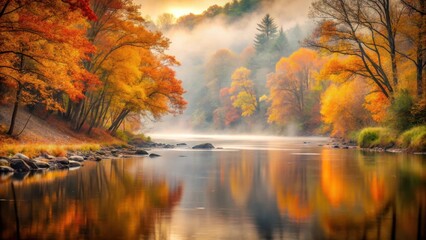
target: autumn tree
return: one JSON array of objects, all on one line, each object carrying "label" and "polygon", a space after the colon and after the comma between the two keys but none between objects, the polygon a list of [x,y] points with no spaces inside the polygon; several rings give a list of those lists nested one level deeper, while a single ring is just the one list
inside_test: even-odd
[{"label": "autumn tree", "polygon": [[398,86],[398,77],[396,40],[403,10],[398,4],[394,4],[389,0],[364,0],[358,1],[336,0],[318,0],[313,3],[311,15],[315,18],[322,20],[318,28],[310,38],[306,41],[306,45],[331,53],[338,53],[344,55],[352,56],[359,59],[358,69],[355,71],[347,69],[347,71],[373,81],[374,83],[386,97],[391,98]]},{"label": "autumn tree", "polygon": [[328,87],[326,91],[322,94],[321,101],[321,116],[324,123],[331,126],[331,135],[336,136],[345,137],[349,133],[355,131],[364,127],[371,123],[370,113],[364,108],[365,97],[369,94],[369,87],[364,81],[356,80],[340,83],[342,84],[335,83]]},{"label": "autumn tree", "polygon": [[241,116],[246,117],[253,115],[258,109],[258,105],[259,105],[255,90],[253,81],[250,78],[251,71],[248,69],[243,67],[239,67],[241,68],[236,69],[232,75],[232,79],[231,88],[229,91],[231,94],[232,105],[236,108],[241,109]]},{"label": "autumn tree", "polygon": [[157,17],[157,26],[160,30],[165,31],[169,30],[173,25],[176,21],[176,17],[173,14],[169,13],[164,13]]},{"label": "autumn tree", "polygon": [[213,113],[213,123],[215,127],[215,128],[220,129],[226,128],[231,126],[237,123],[241,118],[241,110],[233,105],[233,103],[231,99],[231,95],[232,93],[231,88],[227,87],[220,89],[220,100],[221,102],[220,107],[216,108]]},{"label": "autumn tree", "polygon": [[72,102],[68,105],[66,117],[70,120],[74,129],[79,131],[87,124],[89,133],[93,127],[107,127],[113,134],[130,113],[138,113],[145,116],[152,115],[155,119],[167,112],[180,112],[187,103],[182,99],[183,90],[180,81],[176,79],[174,73],[169,67],[179,64],[173,57],[163,53],[169,47],[169,41],[158,32],[151,32],[144,27],[144,20],[138,13],[139,8],[130,1],[118,0],[98,0],[93,2],[93,9],[98,17],[97,21],[90,22],[90,27],[87,33],[87,38],[95,44],[97,50],[92,56],[91,60],[85,62],[86,69],[100,78],[103,84],[102,88],[94,89],[84,86],[85,98],[77,102]]},{"label": "autumn tree", "polygon": [[[109,125],[108,130],[114,133],[125,119],[131,113],[136,113],[142,116],[149,116],[157,119],[164,115],[169,113],[174,114],[182,113],[186,103],[182,96],[184,92],[180,81],[175,78],[175,73],[170,67],[165,64],[164,60],[157,57],[147,50],[135,48],[125,47],[113,53],[106,63],[105,68],[110,70],[108,85],[110,85],[107,96],[111,102],[108,113],[109,121]],[[168,59],[170,66],[176,65],[179,63],[171,59]]]},{"label": "autumn tree", "polygon": [[282,126],[290,122],[295,121],[301,123],[303,128],[306,128],[309,122],[314,119],[316,114],[318,114],[318,109],[314,111],[316,101],[314,97],[313,90],[316,85],[313,75],[321,68],[322,61],[315,51],[305,48],[301,48],[287,58],[284,57],[277,63],[275,72],[268,76],[267,86],[270,92],[269,96],[271,104],[268,110],[268,122]]},{"label": "autumn tree", "polygon": [[206,113],[208,119],[212,119],[213,115],[217,108],[223,107],[222,103],[224,103],[220,92],[222,88],[229,87],[231,83],[231,76],[233,72],[238,66],[240,60],[238,55],[228,49],[220,49],[213,54],[207,61],[205,65],[205,93],[201,99],[199,100],[199,104],[203,109]]},{"label": "autumn tree", "polygon": [[425,57],[426,55],[426,27],[425,23],[426,19],[426,5],[425,1],[421,0],[406,0],[402,3],[408,8],[406,14],[402,15],[402,20],[405,24],[402,25],[400,30],[403,37],[400,41],[402,46],[396,51],[409,61],[415,66],[417,95],[420,98],[422,98],[424,91],[424,86],[423,82],[425,77],[424,70],[426,63]]},{"label": "autumn tree", "polygon": [[42,103],[46,109],[57,110],[63,110],[61,94],[65,93],[71,99],[75,100],[83,97],[81,84],[89,85],[96,84],[97,78],[88,72],[82,65],[82,60],[89,60],[89,54],[95,50],[85,37],[86,28],[84,15],[93,20],[97,18],[89,7],[87,1],[63,1],[57,0],[35,1],[3,1],[0,5],[0,28],[2,32],[0,39],[0,83],[8,88],[14,96],[14,106],[8,134],[12,136],[19,104],[29,105],[28,104]]}]

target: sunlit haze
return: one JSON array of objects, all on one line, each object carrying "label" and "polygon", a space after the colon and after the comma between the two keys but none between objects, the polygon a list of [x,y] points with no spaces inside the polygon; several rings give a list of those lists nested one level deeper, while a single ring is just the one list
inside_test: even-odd
[{"label": "sunlit haze", "polygon": [[227,0],[176,0],[136,0],[136,2],[141,5],[143,15],[148,15],[155,19],[159,15],[163,13],[171,13],[177,17],[191,13],[197,14],[201,13],[205,10],[210,6],[215,4],[219,5],[223,5],[231,1]]}]

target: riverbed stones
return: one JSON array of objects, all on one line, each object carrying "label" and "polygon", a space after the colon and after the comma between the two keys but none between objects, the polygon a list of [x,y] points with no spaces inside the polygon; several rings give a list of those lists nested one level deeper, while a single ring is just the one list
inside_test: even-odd
[{"label": "riverbed stones", "polygon": [[55,159],[55,156],[54,156],[47,154],[43,154],[43,158],[44,157],[47,159],[51,159],[49,160]]},{"label": "riverbed stones", "polygon": [[201,144],[193,146],[192,149],[214,149],[215,147],[210,143],[203,143],[205,144]]},{"label": "riverbed stones", "polygon": [[36,164],[38,168],[46,169],[50,168],[50,165],[47,163],[43,161],[38,160],[34,160],[35,165]]},{"label": "riverbed stones", "polygon": [[54,161],[64,165],[68,165],[69,163],[69,162],[68,158],[64,157],[57,157],[52,160]]},{"label": "riverbed stones", "polygon": [[10,165],[8,160],[4,159],[0,159],[0,166],[5,166],[9,167]]},{"label": "riverbed stones", "polygon": [[14,169],[8,166],[0,166],[0,173],[7,173],[14,172]]},{"label": "riverbed stones", "polygon": [[71,168],[77,167],[81,167],[83,165],[81,163],[76,161],[70,160],[69,161],[69,165],[67,165]]},{"label": "riverbed stones", "polygon": [[101,155],[106,155],[106,152],[101,150],[99,151],[97,151],[96,154]]},{"label": "riverbed stones", "polygon": [[12,167],[15,171],[20,172],[26,172],[31,170],[31,167],[27,164],[21,159],[13,159],[11,160],[10,161],[10,167]]},{"label": "riverbed stones", "polygon": [[14,155],[13,158],[16,159],[29,160],[29,157],[21,153],[18,153]]},{"label": "riverbed stones", "polygon": [[34,161],[29,159],[30,160],[23,160],[29,167],[30,165],[31,170],[37,170],[39,169],[37,165],[36,165]]},{"label": "riverbed stones", "polygon": [[84,161],[84,157],[76,155],[72,155],[74,156],[70,156],[68,159],[72,161],[83,162]]}]

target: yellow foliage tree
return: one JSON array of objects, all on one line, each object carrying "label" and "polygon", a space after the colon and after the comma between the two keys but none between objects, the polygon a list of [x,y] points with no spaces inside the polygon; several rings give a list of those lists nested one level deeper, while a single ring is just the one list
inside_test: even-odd
[{"label": "yellow foliage tree", "polygon": [[321,98],[321,113],[324,123],[331,125],[331,134],[334,136],[345,136],[346,134],[361,128],[370,122],[369,114],[363,106],[364,99],[368,93],[368,86],[360,80],[354,80],[339,84],[332,84],[324,93]]},{"label": "yellow foliage tree", "polygon": [[241,67],[236,69],[232,75],[231,80],[232,78],[231,88],[230,90],[232,103],[234,107],[241,109],[241,116],[245,117],[253,115],[258,109],[258,103],[256,95],[254,88],[254,84],[252,80],[250,80],[250,76],[251,72],[248,68]]}]

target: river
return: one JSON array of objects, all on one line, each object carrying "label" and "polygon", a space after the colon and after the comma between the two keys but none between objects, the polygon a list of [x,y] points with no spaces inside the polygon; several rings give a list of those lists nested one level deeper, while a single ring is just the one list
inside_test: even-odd
[{"label": "river", "polygon": [[[197,135],[152,135],[156,141],[174,144],[184,142],[189,145],[172,149],[152,149],[162,156],[157,158],[144,157],[86,162],[82,169],[28,174],[0,175],[0,239],[231,239],[426,239],[426,157],[421,155],[367,152],[354,149],[333,149],[327,146],[319,146],[328,142],[327,138],[289,138],[256,136]],[[193,150],[188,147],[205,142],[210,142],[220,149],[210,150]]]}]

